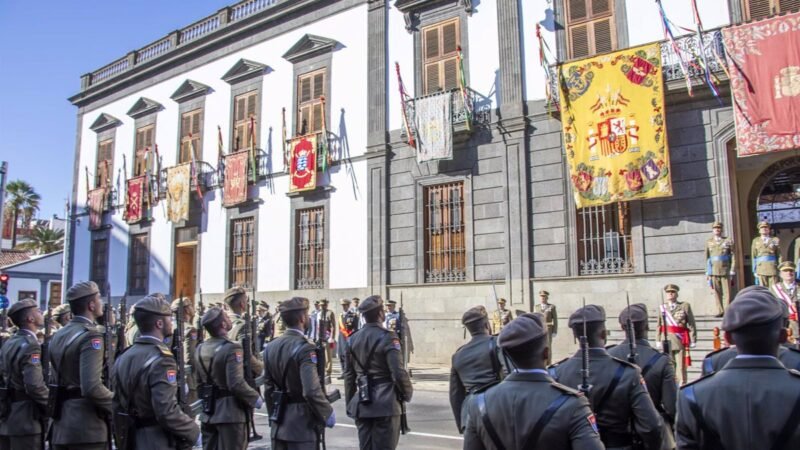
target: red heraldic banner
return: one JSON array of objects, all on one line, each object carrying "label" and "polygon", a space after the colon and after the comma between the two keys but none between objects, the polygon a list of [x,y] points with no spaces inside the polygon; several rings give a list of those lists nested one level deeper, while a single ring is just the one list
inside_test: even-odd
[{"label": "red heraldic banner", "polygon": [[317,173],[316,169],[317,135],[308,135],[295,138],[291,142],[290,181],[289,192],[298,192],[316,189],[316,183]]},{"label": "red heraldic banner", "polygon": [[127,190],[125,210],[125,218],[128,223],[136,223],[144,219],[144,200],[146,193],[146,176],[139,176],[127,180]]},{"label": "red heraldic banner", "polygon": [[230,154],[225,156],[224,191],[223,205],[227,207],[236,205],[245,202],[248,198],[248,151],[242,151]]},{"label": "red heraldic banner", "polygon": [[745,156],[792,149],[800,147],[800,13],[795,13],[724,29],[723,34],[730,71],[737,139],[738,155]]},{"label": "red heraldic banner", "polygon": [[102,215],[104,211],[104,204],[106,196],[106,188],[96,188],[88,191],[89,225],[89,230],[95,230],[101,227],[102,223]]}]

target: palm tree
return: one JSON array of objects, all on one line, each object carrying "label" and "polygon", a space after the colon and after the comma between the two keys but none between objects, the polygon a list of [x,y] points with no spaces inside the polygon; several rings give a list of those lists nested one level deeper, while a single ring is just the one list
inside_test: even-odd
[{"label": "palm tree", "polygon": [[22,180],[15,180],[8,183],[6,187],[7,198],[5,207],[12,218],[12,248],[16,247],[18,220],[21,214],[25,219],[26,223],[29,224],[35,212],[39,210],[40,196],[33,188],[30,184]]},{"label": "palm tree", "polygon": [[37,224],[31,231],[28,241],[19,246],[26,250],[31,250],[38,254],[46,254],[61,250],[63,249],[64,239],[64,230],[54,230]]}]

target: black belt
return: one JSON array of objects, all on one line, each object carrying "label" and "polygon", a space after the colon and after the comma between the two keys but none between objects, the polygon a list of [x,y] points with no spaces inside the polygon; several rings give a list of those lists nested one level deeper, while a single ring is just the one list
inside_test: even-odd
[{"label": "black belt", "polygon": [[600,433],[601,437],[601,440],[607,448],[618,447],[627,447],[632,445],[633,441],[631,435],[627,433],[620,433],[608,431],[602,431],[602,429]]},{"label": "black belt", "polygon": [[135,420],[135,428],[139,429],[148,427],[161,426],[154,417],[146,418],[138,418],[138,416]]},{"label": "black belt", "polygon": [[215,394],[216,399],[224,398],[226,397],[230,397],[234,395],[231,391],[225,389],[217,388]]},{"label": "black belt", "polygon": [[59,394],[62,401],[77,399],[83,398],[83,396],[80,388],[65,388],[59,387]]},{"label": "black belt", "polygon": [[393,381],[391,377],[375,377],[370,380],[372,384],[376,385],[380,385],[384,384],[393,383]]}]

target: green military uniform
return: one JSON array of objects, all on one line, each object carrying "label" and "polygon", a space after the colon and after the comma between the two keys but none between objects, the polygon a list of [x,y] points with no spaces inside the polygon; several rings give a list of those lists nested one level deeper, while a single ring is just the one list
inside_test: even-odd
[{"label": "green military uniform", "polygon": [[[347,415],[355,419],[358,430],[360,448],[365,449],[394,449],[398,445],[401,421],[402,402],[410,401],[413,393],[413,389],[407,372],[402,367],[400,342],[396,334],[385,329],[377,322],[368,323],[352,336],[349,342],[350,347],[349,358],[345,373],[345,397],[347,404]],[[377,296],[370,296],[360,303],[358,311],[362,314],[384,306],[382,299]],[[370,381],[370,402],[361,402],[357,390],[357,380],[367,377]]]},{"label": "green military uniform", "polygon": [[[781,262],[780,253],[780,245],[779,238],[775,237],[766,237],[756,236],[752,242],[751,249],[752,269],[756,284],[767,287],[770,287],[778,281],[778,271],[777,266]],[[769,228],[768,222],[760,222],[758,226],[759,230],[763,228]]]},{"label": "green military uniform", "polygon": [[325,347],[325,374],[329,377],[332,372],[332,365],[334,353],[333,344],[336,339],[336,318],[333,311],[327,309],[328,302],[327,298],[320,301],[322,306],[316,318],[317,322],[316,330],[318,335],[311,338],[318,342],[323,342]]},{"label": "green military uniform", "polygon": [[[235,341],[241,344],[243,338],[246,330],[245,329],[246,322],[242,317],[236,314],[230,314],[232,321],[232,328],[228,334],[228,340]],[[254,377],[260,376],[263,371],[263,364],[257,352],[253,352],[251,356],[251,371]],[[254,342],[255,337],[250,335],[251,342]]]},{"label": "green military uniform", "polygon": [[[548,345],[552,350],[552,339],[558,332],[558,323],[557,310],[556,306],[547,302],[549,296],[549,292],[545,290],[540,290],[539,294],[540,298],[544,298],[545,302],[541,302],[534,307],[534,312],[541,314],[543,317],[546,328],[548,341]],[[549,353],[546,362],[547,366],[551,364],[552,355]]]},{"label": "green military uniform", "polygon": [[497,335],[502,329],[505,326],[514,318],[513,311],[505,309],[506,300],[502,298],[498,300],[498,309],[493,311],[491,324],[492,326],[492,334]]},{"label": "green military uniform", "polygon": [[[692,344],[697,341],[697,330],[694,316],[690,303],[678,301],[676,296],[676,301],[660,305],[658,320],[659,337],[665,332],[670,342],[672,358],[680,383],[685,384],[688,380],[688,367],[691,363],[690,349]],[[678,292],[680,288],[672,283],[664,287],[665,292]],[[667,323],[663,324],[665,319]]]},{"label": "green military uniform", "polygon": [[797,302],[800,297],[800,288],[796,280],[796,267],[794,263],[790,261],[784,261],[779,266],[780,273],[787,272],[792,272],[789,276],[791,280],[789,283],[785,282],[782,277],[771,287],[771,291],[786,310],[788,314],[788,327],[792,332],[795,337],[800,337],[800,329],[798,326]]},{"label": "green military uniform", "polygon": [[[42,372],[41,347],[34,333],[26,329],[21,329],[5,343],[0,351],[0,372],[6,391],[4,405],[0,405],[0,448],[12,450],[38,449],[42,447],[43,425],[47,423],[45,412],[48,396],[48,390]],[[37,302],[27,298],[16,303],[9,308],[9,317],[28,308],[37,308]]]},{"label": "green military uniform", "polygon": [[[725,305],[730,305],[731,291],[731,282],[730,278],[734,273],[735,261],[734,246],[733,242],[730,238],[720,235],[719,237],[713,236],[708,239],[705,246],[706,274],[711,288],[714,294],[716,303],[718,316],[723,316]],[[722,224],[716,221],[712,226],[712,228],[722,229]]]}]

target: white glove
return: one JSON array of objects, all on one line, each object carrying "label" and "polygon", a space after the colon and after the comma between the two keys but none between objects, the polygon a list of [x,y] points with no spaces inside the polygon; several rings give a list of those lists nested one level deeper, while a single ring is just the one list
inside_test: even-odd
[{"label": "white glove", "polygon": [[696,346],[696,342],[692,342],[690,345],[690,348],[695,348]]}]

